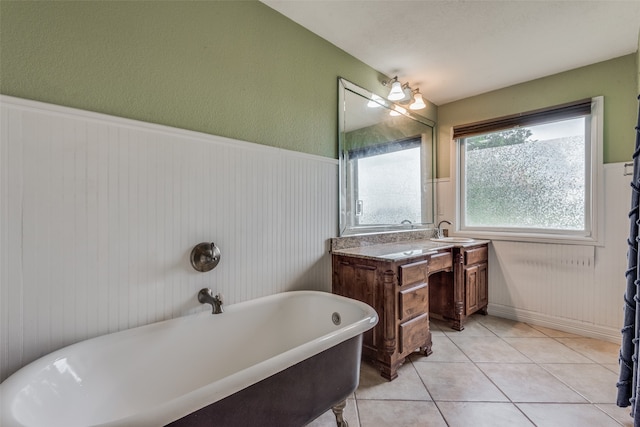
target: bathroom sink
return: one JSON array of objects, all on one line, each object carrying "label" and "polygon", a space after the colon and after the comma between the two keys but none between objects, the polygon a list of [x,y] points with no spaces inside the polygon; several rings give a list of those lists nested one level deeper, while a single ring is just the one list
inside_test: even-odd
[{"label": "bathroom sink", "polygon": [[450,243],[469,243],[474,242],[474,238],[454,237],[443,237],[441,238],[432,238],[431,240],[435,242]]}]

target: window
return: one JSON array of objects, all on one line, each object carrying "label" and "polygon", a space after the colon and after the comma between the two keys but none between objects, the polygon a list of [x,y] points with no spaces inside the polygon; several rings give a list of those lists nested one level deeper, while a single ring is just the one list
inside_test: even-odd
[{"label": "window", "polygon": [[493,238],[517,238],[521,240],[573,240],[581,242],[598,240],[598,202],[601,159],[602,97],[599,97],[469,125],[454,127],[454,138],[458,143],[458,217],[459,229],[466,234],[478,234]]}]

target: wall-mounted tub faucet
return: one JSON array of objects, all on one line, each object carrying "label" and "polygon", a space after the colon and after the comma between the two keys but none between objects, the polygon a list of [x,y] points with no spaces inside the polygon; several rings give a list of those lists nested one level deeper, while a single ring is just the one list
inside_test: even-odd
[{"label": "wall-mounted tub faucet", "polygon": [[452,225],[452,223],[446,220],[443,220],[438,223],[436,233],[436,238],[441,238],[445,237],[442,230],[441,225],[443,223],[447,223],[448,225]]},{"label": "wall-mounted tub faucet", "polygon": [[212,242],[204,242],[195,246],[191,252],[190,259],[193,268],[201,272],[206,272],[211,270],[216,267],[220,260],[221,255],[218,247]]},{"label": "wall-mounted tub faucet", "polygon": [[212,304],[212,314],[219,314],[224,312],[222,307],[223,303],[222,298],[220,294],[213,295],[211,288],[204,288],[199,291],[197,298],[199,302],[203,304]]}]

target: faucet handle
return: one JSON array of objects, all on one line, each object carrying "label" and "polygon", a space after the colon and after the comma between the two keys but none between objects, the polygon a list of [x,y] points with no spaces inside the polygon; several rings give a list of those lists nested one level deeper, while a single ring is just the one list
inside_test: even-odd
[{"label": "faucet handle", "polygon": [[191,265],[198,271],[205,272],[209,271],[216,267],[220,260],[221,255],[218,247],[212,242],[202,242],[194,247],[190,256]]}]

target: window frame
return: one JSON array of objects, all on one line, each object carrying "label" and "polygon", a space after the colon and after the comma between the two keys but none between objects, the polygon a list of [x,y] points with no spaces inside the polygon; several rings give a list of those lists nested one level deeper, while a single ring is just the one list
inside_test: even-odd
[{"label": "window frame", "polygon": [[[587,196],[585,203],[585,228],[589,231],[549,230],[530,228],[515,228],[508,230],[497,230],[496,228],[468,227],[463,224],[464,192],[464,149],[460,139],[470,135],[454,138],[454,127],[451,128],[452,152],[452,168],[455,172],[454,176],[455,200],[455,234],[462,235],[466,237],[483,238],[493,240],[522,241],[548,243],[575,244],[602,246],[604,242],[603,149],[603,123],[604,101],[603,96],[591,97],[591,110],[586,137],[589,146],[585,156],[585,165],[590,175],[585,183]],[[537,110],[532,113],[540,113],[557,107],[550,107],[546,109]],[[525,116],[529,113],[522,113],[508,117]],[[545,120],[548,122],[561,120],[567,117],[560,117],[555,120]],[[508,126],[500,130],[509,130]],[[539,123],[543,123],[544,119],[540,119]]]}]

